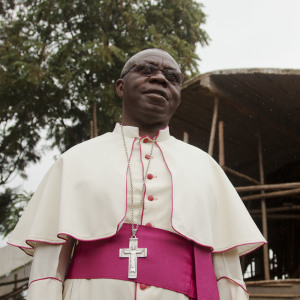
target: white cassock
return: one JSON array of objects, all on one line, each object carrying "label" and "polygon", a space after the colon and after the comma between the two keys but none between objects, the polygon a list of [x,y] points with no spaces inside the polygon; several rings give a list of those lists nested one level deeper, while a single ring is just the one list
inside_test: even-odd
[{"label": "white cassock", "polygon": [[[121,132],[121,125],[117,123],[114,131],[75,146],[63,154],[52,167],[42,181],[10,238],[9,244],[17,246],[34,256],[27,299],[32,300],[42,299],[91,300],[101,299],[110,300],[151,300],[155,299],[174,300],[189,299],[185,295],[161,288],[127,281],[108,279],[65,279],[71,257],[74,241],[80,240],[88,241],[113,236],[124,222],[131,223],[130,182],[127,172],[127,162]],[[159,132],[154,147],[149,169],[150,177],[146,179],[146,190],[142,209],[141,224],[167,230],[181,235],[201,245],[213,248],[213,262],[221,300],[243,300],[248,298],[240,266],[239,256],[247,253],[264,244],[265,240],[257,228],[235,190],[220,167],[208,154],[169,135],[168,127]],[[152,144],[147,137],[140,137],[138,127],[124,126],[124,133],[127,147],[131,160],[134,201],[134,223],[138,220],[143,174],[148,163]]]}]

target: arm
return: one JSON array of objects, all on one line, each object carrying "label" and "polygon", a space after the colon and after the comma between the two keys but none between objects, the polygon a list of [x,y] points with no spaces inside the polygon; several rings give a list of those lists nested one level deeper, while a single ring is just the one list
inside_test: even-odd
[{"label": "arm", "polygon": [[213,263],[216,277],[218,282],[218,286],[220,298],[220,300],[248,300],[249,296],[243,279],[238,252],[236,248],[223,252],[213,254]]},{"label": "arm", "polygon": [[68,237],[67,243],[58,245],[54,245],[42,243],[38,243],[35,249],[33,261],[30,274],[28,294],[27,295],[27,300],[38,300],[42,299],[47,300],[61,300],[62,298],[63,282],[66,276],[70,262],[74,241],[73,239]]}]

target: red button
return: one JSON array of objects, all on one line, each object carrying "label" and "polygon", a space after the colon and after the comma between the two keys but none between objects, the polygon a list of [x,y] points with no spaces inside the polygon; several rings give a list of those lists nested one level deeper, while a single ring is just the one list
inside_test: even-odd
[{"label": "red button", "polygon": [[155,227],[150,223],[146,223],[145,226],[150,227]]},{"label": "red button", "polygon": [[154,176],[152,174],[148,174],[147,177],[149,180],[153,179]]},{"label": "red button", "polygon": [[144,138],[143,141],[143,143],[148,143],[149,139],[148,138]]},{"label": "red button", "polygon": [[153,201],[154,199],[155,198],[151,195],[149,195],[148,198],[149,201]]},{"label": "red button", "polygon": [[145,157],[146,159],[150,159],[152,157],[150,155],[146,154]]},{"label": "red button", "polygon": [[143,290],[147,288],[147,285],[142,283],[140,285],[140,289]]}]

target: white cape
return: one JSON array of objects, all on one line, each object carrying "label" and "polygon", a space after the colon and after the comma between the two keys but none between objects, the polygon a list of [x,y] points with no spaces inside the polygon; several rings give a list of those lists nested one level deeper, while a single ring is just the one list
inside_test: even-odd
[{"label": "white cape", "polygon": [[[126,178],[127,164],[124,156],[122,140],[118,124],[114,132],[108,133],[80,144],[70,149],[61,156],[47,173],[30,202],[9,240],[9,244],[20,247],[29,254],[33,254],[35,243],[40,242],[62,244],[67,234],[79,240],[93,240],[113,236],[123,223],[126,213]],[[157,143],[161,150],[172,179],[172,226],[175,231],[199,244],[210,247],[215,252],[222,252],[238,246],[239,255],[248,253],[266,242],[253,221],[243,203],[221,168],[208,154],[197,148],[170,137],[160,141],[158,136]],[[126,142],[132,144],[134,137],[127,137]]]}]

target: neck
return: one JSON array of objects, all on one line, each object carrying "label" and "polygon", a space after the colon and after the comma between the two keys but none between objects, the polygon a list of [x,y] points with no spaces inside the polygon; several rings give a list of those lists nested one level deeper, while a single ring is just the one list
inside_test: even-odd
[{"label": "neck", "polygon": [[131,124],[129,124],[126,122],[122,122],[122,125],[125,126],[134,126],[139,128],[139,132],[141,136],[148,136],[152,138],[153,138],[158,135],[159,131],[167,126],[167,125],[150,126],[148,127]]}]

